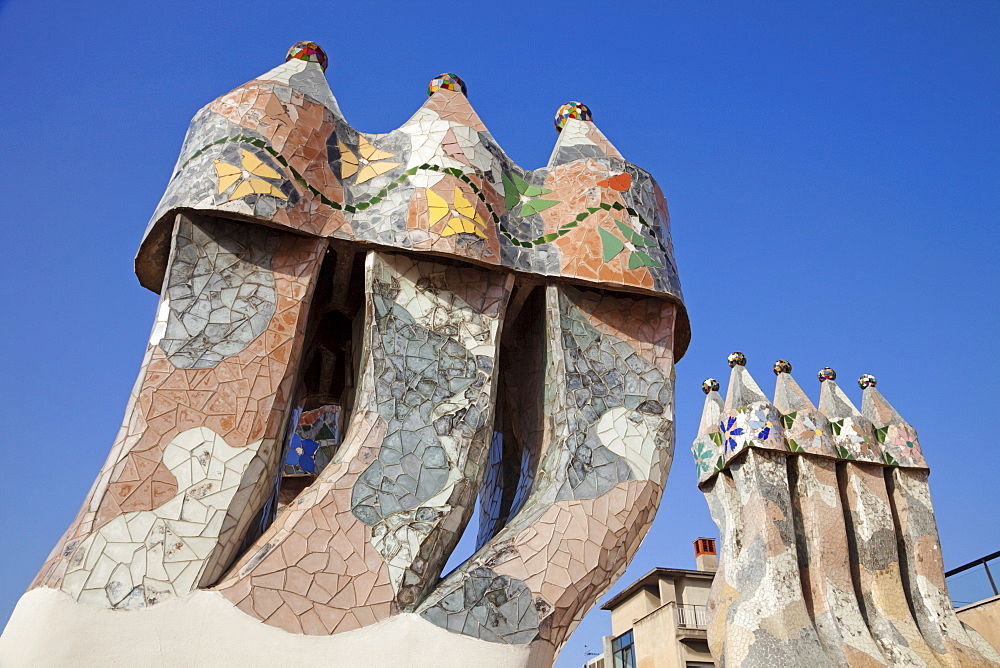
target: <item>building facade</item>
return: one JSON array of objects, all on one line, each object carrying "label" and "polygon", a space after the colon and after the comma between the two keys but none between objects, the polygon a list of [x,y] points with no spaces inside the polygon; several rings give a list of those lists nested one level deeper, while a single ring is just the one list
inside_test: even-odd
[{"label": "building facade", "polygon": [[703,668],[715,665],[708,648],[706,605],[717,565],[715,539],[699,538],[695,543],[697,570],[658,568],[651,571],[605,603],[601,608],[611,612],[612,636],[604,636],[604,653],[588,661],[587,668]]}]

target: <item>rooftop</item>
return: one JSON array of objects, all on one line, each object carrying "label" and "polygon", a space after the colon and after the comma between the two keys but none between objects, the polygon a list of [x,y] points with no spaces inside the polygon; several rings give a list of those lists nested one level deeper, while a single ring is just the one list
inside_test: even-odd
[{"label": "rooftop", "polygon": [[681,576],[707,580],[713,580],[715,573],[710,571],[666,568],[655,568],[634,582],[621,592],[613,597],[601,606],[601,610],[611,610],[640,590],[644,587],[657,584],[662,577]]}]

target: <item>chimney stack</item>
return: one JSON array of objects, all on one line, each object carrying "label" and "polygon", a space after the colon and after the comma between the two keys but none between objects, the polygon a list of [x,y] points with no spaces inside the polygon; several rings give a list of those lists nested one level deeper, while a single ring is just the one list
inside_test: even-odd
[{"label": "chimney stack", "polygon": [[700,537],[694,541],[694,545],[696,561],[696,570],[716,573],[718,569],[718,559],[716,549],[716,539]]}]

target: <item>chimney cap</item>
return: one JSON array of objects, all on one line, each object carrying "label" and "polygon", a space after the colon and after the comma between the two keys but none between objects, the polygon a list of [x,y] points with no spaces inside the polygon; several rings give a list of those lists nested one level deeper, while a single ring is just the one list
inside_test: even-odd
[{"label": "chimney cap", "polygon": [[696,557],[706,554],[716,555],[716,542],[714,538],[700,537],[693,542]]}]

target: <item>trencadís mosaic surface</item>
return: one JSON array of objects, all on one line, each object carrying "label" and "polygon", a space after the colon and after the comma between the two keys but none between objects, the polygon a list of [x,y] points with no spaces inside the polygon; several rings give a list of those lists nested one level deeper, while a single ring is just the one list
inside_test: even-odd
[{"label": "trencad\u00eds mosaic surface", "polygon": [[864,396],[860,412],[836,382],[836,372],[827,366],[817,373],[822,385],[818,410],[792,377],[792,364],[781,359],[772,366],[778,378],[772,403],[745,368],[746,356],[735,352],[729,358],[732,371],[725,401],[718,393],[718,381],[702,384],[706,397],[699,435],[692,446],[700,483],[722,539],[721,562],[710,593],[708,638],[713,657],[722,665],[979,666],[1000,665],[1000,655],[978,633],[958,620],[948,594],[938,533],[928,486],[929,473],[915,432],[876,388],[876,377],[866,373],[858,379]]},{"label": "trencad\u00eds mosaic surface", "polygon": [[[520,169],[497,145],[466,99],[467,84],[451,72],[433,78],[421,108],[395,132],[362,134],[345,121],[325,79],[326,55],[315,43],[293,45],[285,63],[213,101],[195,115],[164,195],[143,238],[135,268],[142,284],[162,295],[152,334],[119,435],[93,489],[26,596],[57,591],[65,615],[124,634],[134,615],[211,606],[217,642],[268,652],[263,637],[366,638],[367,630],[404,618],[406,633],[439,634],[425,652],[465,646],[472,664],[531,665],[549,662],[584,614],[624,570],[653,520],[673,456],[674,363],[688,346],[689,330],[671,247],[666,200],[650,174],[626,161],[595,126],[587,106],[571,102],[557,113],[558,138],[548,166],[535,170]],[[215,648],[179,630],[194,617],[186,613],[128,646],[132,656]],[[442,569],[479,504],[478,552],[442,578]],[[243,624],[267,631],[226,637]]]},{"label": "trencad\u00eds mosaic surface", "polygon": [[252,219],[311,235],[464,258],[475,264],[672,296],[680,302],[681,291],[671,245],[667,205],[661,189],[647,172],[627,162],[592,121],[591,110],[577,101],[562,106],[555,115],[558,138],[547,167],[535,170],[520,169],[499,147],[468,101],[465,82],[450,72],[432,79],[425,104],[397,130],[384,134],[365,134],[353,128],[344,118],[324,76],[325,58],[313,43],[294,46],[286,63],[219,98],[201,110],[191,123],[174,174],[148,228],[135,264],[142,283],[152,289],[160,288],[175,211],[190,209]]}]

